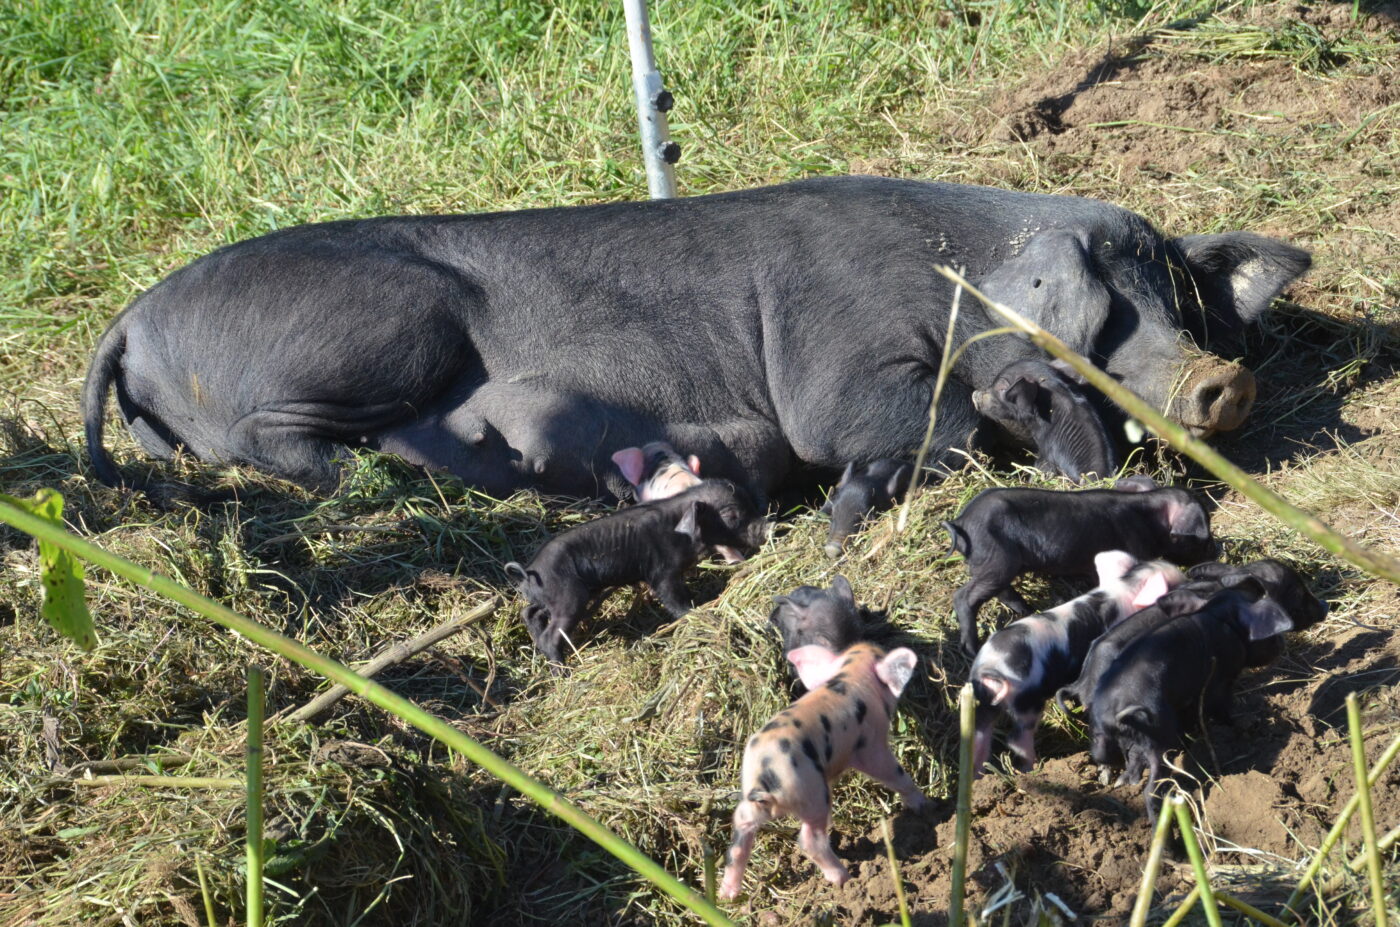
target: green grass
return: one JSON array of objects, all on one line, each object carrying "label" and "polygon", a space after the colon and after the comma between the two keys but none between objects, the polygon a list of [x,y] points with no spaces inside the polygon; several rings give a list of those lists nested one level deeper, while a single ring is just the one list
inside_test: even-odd
[{"label": "green grass", "polygon": [[[89,480],[76,399],[90,350],[107,321],[147,285],[210,248],[298,222],[377,214],[507,209],[643,197],[620,3],[232,2],[10,2],[0,9],[0,488],[18,496],[49,484],[65,492],[69,524],[92,539],[350,663],[504,590],[500,562],[528,555],[550,534],[597,512],[525,494],[497,501],[366,456],[339,498],[320,500],[247,472],[231,478],[258,492],[236,506],[166,513]],[[1262,378],[1256,417],[1216,445],[1290,498],[1371,543],[1397,550],[1396,438],[1400,227],[1389,217],[1400,169],[1400,108],[1347,105],[1359,88],[1399,79],[1400,39],[1342,4],[1321,3],[1305,18],[1288,4],[1115,3],[659,3],[651,8],[659,62],[678,103],[670,118],[684,195],[853,169],[1097,196],[1140,210],[1173,234],[1246,227],[1313,247],[1318,267],[1241,351]],[[206,871],[221,918],[242,911],[240,795],[73,787],[52,781],[61,767],[131,755],[188,754],[180,775],[236,777],[241,762],[244,667],[266,656],[102,575],[91,583],[103,646],[80,655],[38,623],[36,557],[21,537],[0,532],[0,925],[203,921],[195,861]],[[704,847],[723,847],[743,737],[785,703],[784,668],[764,625],[771,596],[832,575],[820,549],[824,520],[804,511],[746,568],[705,567],[691,584],[711,604],[674,625],[636,590],[610,598],[568,678],[549,678],[509,605],[478,627],[385,675],[386,681],[569,796],[692,884],[700,884]],[[430,742],[351,698],[313,727],[271,724],[266,747],[270,923],[682,923],[675,908],[588,843]],[[920,496],[905,534],[880,519],[841,564],[863,602],[886,609],[896,632],[920,636],[926,674],[912,684],[893,740],[901,760],[929,794],[947,799],[956,773],[954,702],[965,671],[946,603],[963,576],[937,523],[984,486],[1026,477],[972,469]],[[1136,52],[1140,64],[1226,69],[1244,81],[1260,67],[1319,104],[1316,112],[1233,101],[1178,166],[1127,173],[1117,152],[1155,144],[1132,112],[1113,126],[1020,143],[999,134],[1007,93],[1062,72],[1062,94],[1115,42],[1171,25]],[[1395,630],[1394,591],[1321,554],[1257,510],[1221,492],[1217,524],[1237,556],[1278,556],[1302,568],[1333,602],[1333,618],[1290,652],[1287,674],[1307,674],[1354,622]],[[787,832],[762,836],[746,884],[758,900],[747,924],[769,907],[784,921],[855,918],[796,858]],[[868,781],[849,779],[836,792],[838,852],[877,873],[884,850],[871,833],[899,801]],[[895,822],[915,923],[942,909],[933,851]],[[320,684],[292,664],[269,664],[269,712],[305,703]],[[1400,723],[1393,676],[1367,676],[1370,733],[1386,741]],[[1365,898],[1344,892],[1318,904],[1318,922],[1365,923]],[[1079,721],[1052,715],[1043,736],[1063,756],[1082,749]],[[1013,864],[1022,893],[1067,896],[1064,882]],[[974,820],[974,870],[1002,851]],[[120,428],[108,430],[118,459],[130,466],[140,452]],[[1035,581],[1023,588],[1039,604],[1069,588]],[[984,781],[975,808],[996,815]],[[1181,466],[1169,457],[1152,463],[1166,477]]]}]

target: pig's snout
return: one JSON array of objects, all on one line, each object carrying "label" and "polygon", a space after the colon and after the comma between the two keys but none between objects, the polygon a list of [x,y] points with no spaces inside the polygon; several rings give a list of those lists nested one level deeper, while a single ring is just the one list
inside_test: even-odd
[{"label": "pig's snout", "polygon": [[1170,417],[1179,422],[1197,437],[1207,437],[1216,432],[1233,430],[1242,425],[1251,410],[1257,391],[1256,379],[1247,368],[1215,357],[1206,356],[1197,359],[1187,368],[1183,385],[1169,412]]}]

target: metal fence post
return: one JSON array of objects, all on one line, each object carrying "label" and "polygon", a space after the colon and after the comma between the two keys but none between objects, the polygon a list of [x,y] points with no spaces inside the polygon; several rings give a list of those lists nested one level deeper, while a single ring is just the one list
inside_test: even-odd
[{"label": "metal fence post", "polygon": [[673,97],[664,89],[661,76],[656,68],[645,0],[623,0],[632,68],[633,84],[650,196],[655,199],[676,197],[673,166],[680,158],[680,146],[669,140],[666,114],[673,106]]}]

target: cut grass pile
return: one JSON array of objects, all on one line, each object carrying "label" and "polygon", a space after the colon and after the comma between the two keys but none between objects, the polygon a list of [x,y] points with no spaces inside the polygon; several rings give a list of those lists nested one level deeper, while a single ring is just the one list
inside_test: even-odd
[{"label": "cut grass pile", "polygon": [[[145,286],[213,247],[298,222],[388,213],[521,208],[643,196],[620,5],[583,3],[269,2],[214,6],[171,0],[119,4],[41,0],[0,12],[0,490],[19,495],[47,485],[64,491],[70,525],[90,538],[345,662],[357,662],[508,589],[499,564],[528,556],[552,533],[596,515],[599,507],[523,494],[497,501],[382,458],[362,457],[341,496],[320,500],[256,474],[187,469],[193,480],[230,480],[247,491],[238,505],[166,512],[92,482],[83,453],[76,394],[91,348],[107,321]],[[1141,211],[1173,234],[1247,227],[1313,247],[1318,267],[1240,350],[1262,383],[1254,418],[1216,446],[1299,504],[1369,543],[1397,551],[1400,279],[1399,144],[1400,37],[1382,14],[1349,4],[775,3],[653,4],[658,59],[678,105],[670,115],[685,195],[853,169],[1102,197]],[[221,917],[241,910],[242,793],[72,784],[85,765],[129,756],[186,776],[239,776],[245,667],[265,655],[101,574],[90,583],[103,646],[80,655],[38,623],[36,557],[26,538],[4,529],[0,546],[0,924],[201,923],[196,861],[206,870]],[[450,641],[380,677],[568,796],[691,884],[725,843],[743,738],[789,699],[787,673],[765,620],[772,595],[831,578],[820,515],[791,511],[761,555],[737,569],[708,564],[690,582],[705,607],[675,623],[635,589],[611,597],[561,680],[548,676],[509,604]],[[267,732],[269,911],[282,924],[683,923],[675,907],[590,843],[415,732],[350,698],[313,726],[275,722]],[[984,486],[1036,479],[977,464],[916,498],[907,532],[880,518],[840,563],[862,602],[886,613],[881,638],[915,644],[922,660],[892,735],[898,758],[939,805],[927,820],[897,819],[895,839],[916,915],[934,924],[947,899],[946,846],[957,752],[953,706],[966,670],[948,604],[964,574],[938,524]],[[1397,591],[1324,555],[1233,495],[1201,482],[1220,504],[1214,519],[1233,559],[1278,556],[1311,577],[1333,615],[1247,690],[1302,684],[1320,706],[1336,706],[1347,689],[1366,691],[1367,747],[1377,753],[1400,729],[1394,651]],[[835,790],[837,849],[858,871],[843,895],[818,880],[785,831],[759,838],[741,921],[886,923],[892,915],[878,824],[900,804],[878,785],[852,777]],[[998,859],[1028,900],[1004,909],[1020,924],[1048,891],[1089,912],[1123,911],[1058,845],[1008,845],[1008,812],[1026,794],[1015,780],[989,776],[976,793],[973,904],[1002,885]],[[1325,826],[1347,796],[1350,759],[1332,714],[1269,701],[1280,721],[1334,740],[1336,790],[1285,794],[1289,813]],[[1243,857],[1210,836],[1210,861],[1265,903],[1287,895],[1272,883],[1315,842],[1305,827],[1287,851]],[[1364,882],[1350,875],[1312,910],[1317,923],[1366,923]],[[269,711],[306,703],[321,682],[293,665],[270,663]],[[1326,657],[1353,641],[1354,623],[1384,632],[1363,672],[1333,678]],[[1041,739],[1048,757],[1083,755],[1079,720],[1052,713]],[[1039,605],[1069,594],[1070,586],[1030,580],[1022,588]],[[119,426],[108,437],[125,466],[141,455]],[[1123,101],[1163,100],[1177,108],[1159,114]],[[1149,463],[1165,479],[1181,469],[1166,457]],[[1077,815],[1066,831],[1100,826]]]}]

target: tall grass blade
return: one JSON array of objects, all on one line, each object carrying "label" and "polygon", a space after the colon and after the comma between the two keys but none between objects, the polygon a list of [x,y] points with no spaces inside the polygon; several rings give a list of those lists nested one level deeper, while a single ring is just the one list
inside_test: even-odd
[{"label": "tall grass blade", "polygon": [[966,869],[971,820],[972,751],[975,722],[975,698],[972,685],[968,683],[961,688],[959,698],[960,740],[959,755],[959,772],[956,812],[954,858],[952,866],[949,923],[950,927],[961,927],[965,922]]},{"label": "tall grass blade", "polygon": [[1144,870],[1142,883],[1130,919],[1130,927],[1144,927],[1149,910],[1164,851],[1166,841],[1172,819],[1171,806],[1166,802],[1162,802]]},{"label": "tall grass blade", "polygon": [[1373,811],[1371,789],[1367,771],[1359,703],[1355,691],[1346,695],[1346,705],[1350,740],[1357,791],[1372,899],[1372,913],[1377,927],[1387,927],[1388,921],[1386,898],[1382,872],[1382,867]]},{"label": "tall grass blade", "polygon": [[1218,907],[1210,883],[1201,848],[1195,834],[1193,818],[1187,808],[1184,796],[1177,792],[1170,800],[1175,812],[1179,830],[1194,872],[1206,918],[1211,927],[1222,927]]},{"label": "tall grass blade", "polygon": [[263,729],[265,702],[264,671],[257,665],[248,666],[246,774],[246,841],[247,863],[246,898],[246,922],[249,927],[262,927],[264,920],[263,868],[264,856],[263,833]]}]

